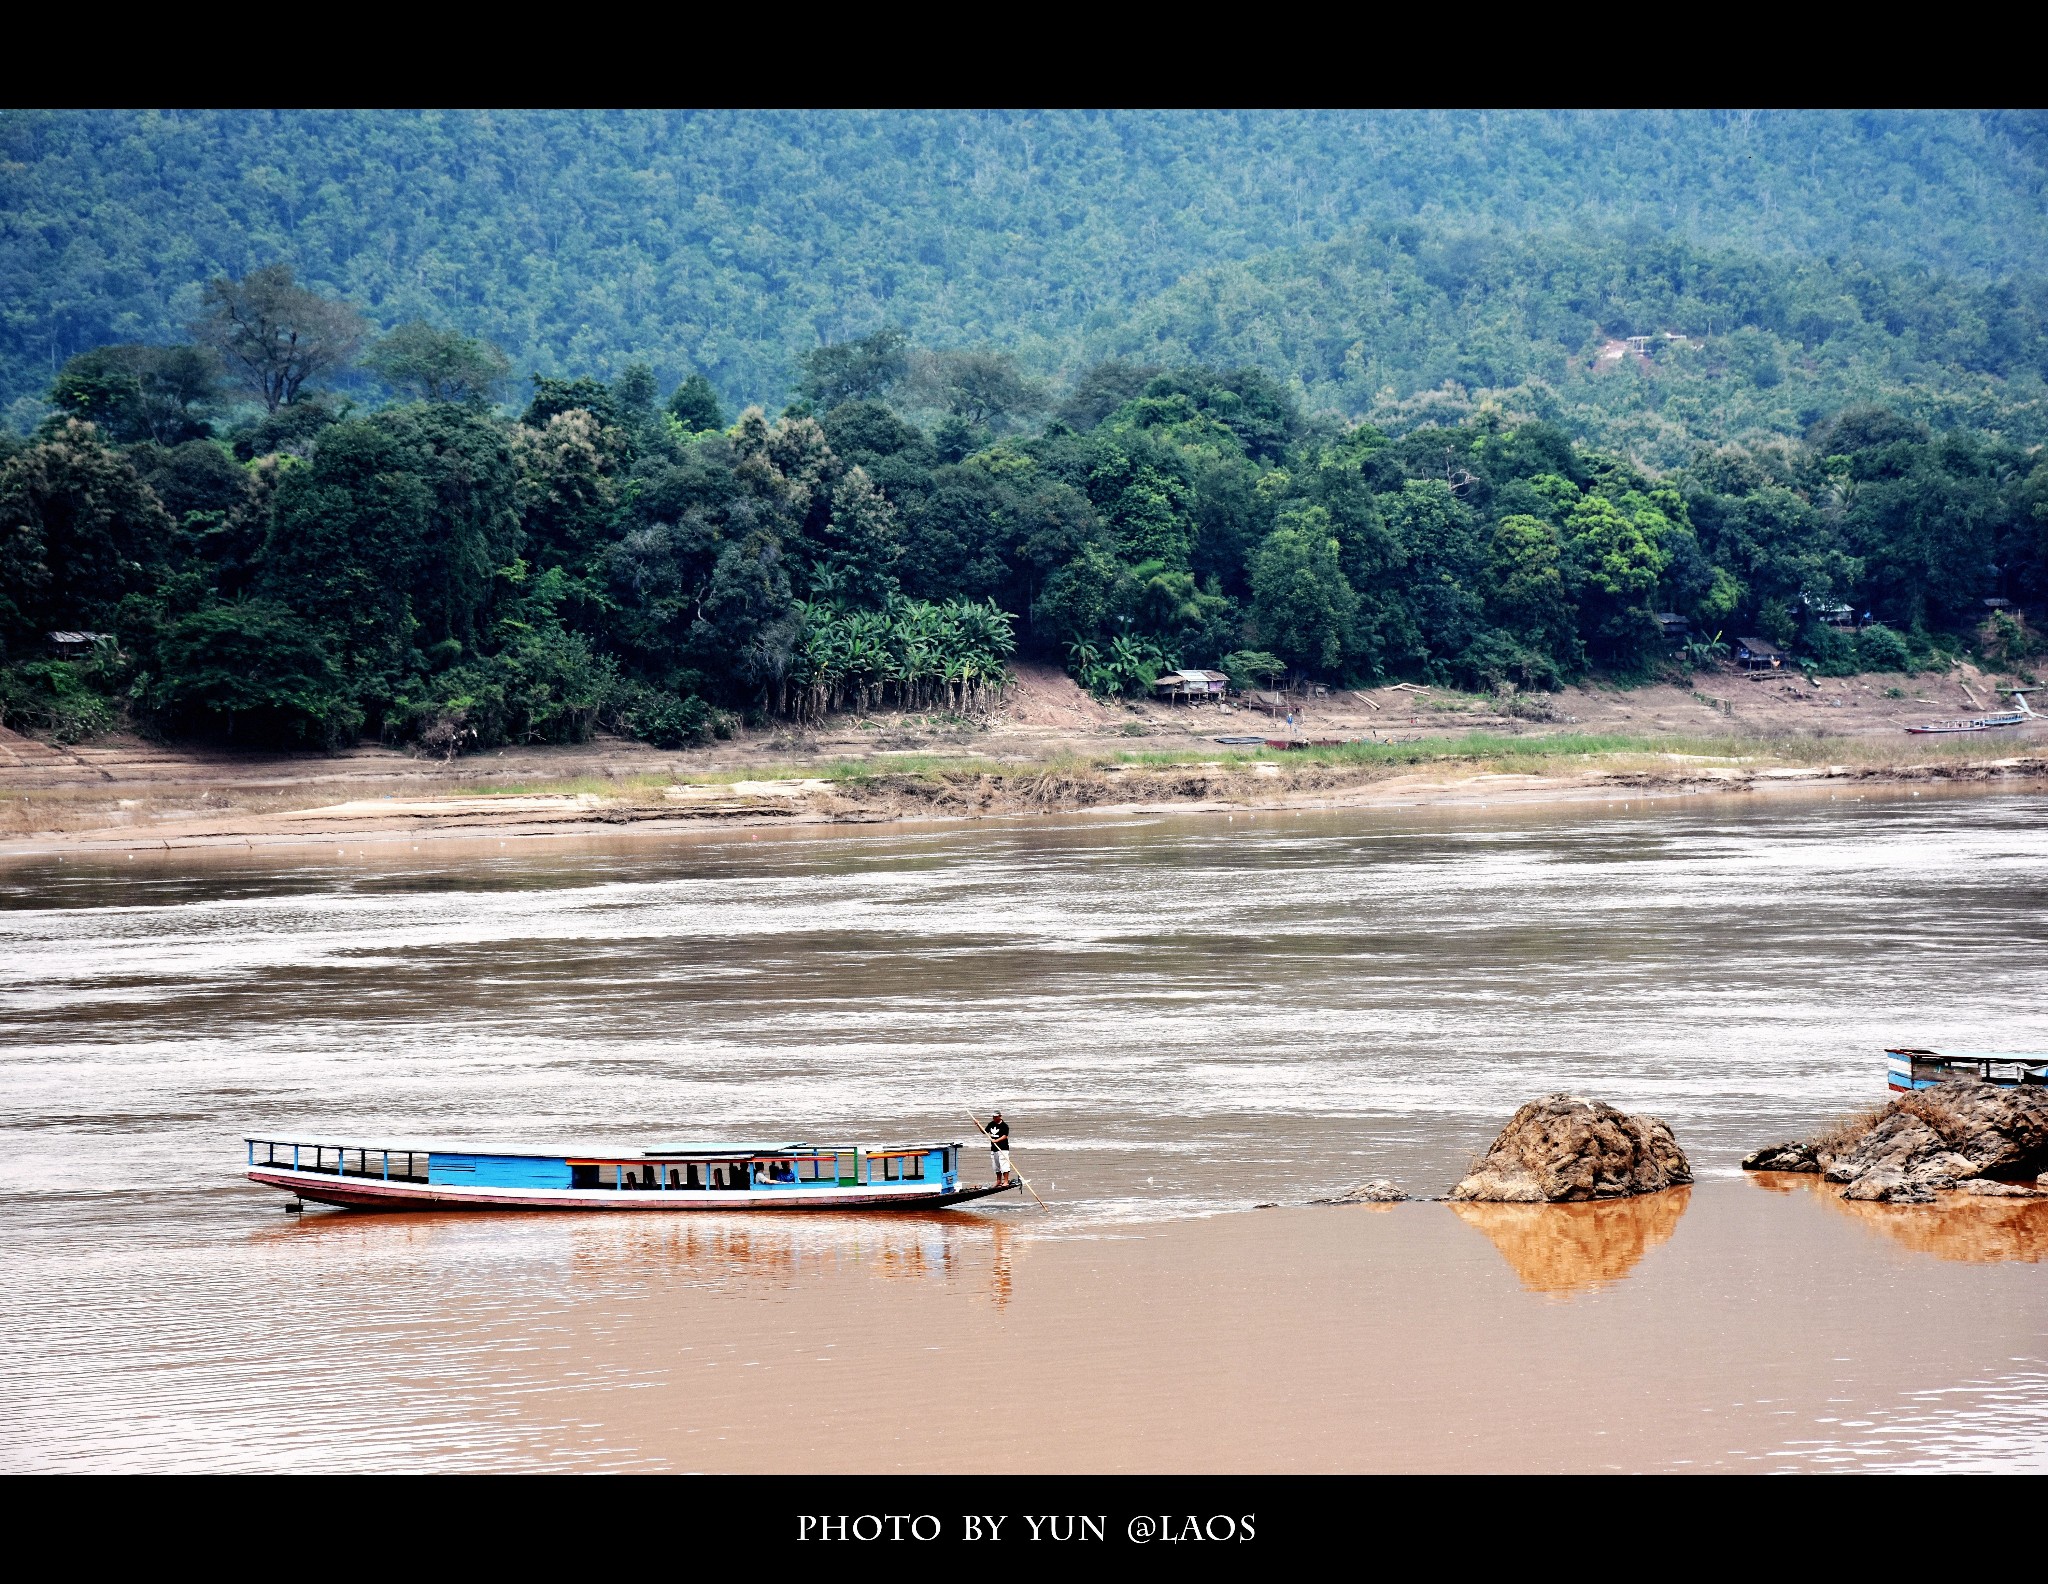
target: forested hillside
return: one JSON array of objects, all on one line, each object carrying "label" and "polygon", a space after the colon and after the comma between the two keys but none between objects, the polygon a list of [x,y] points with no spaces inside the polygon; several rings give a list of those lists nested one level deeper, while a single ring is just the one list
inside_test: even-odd
[{"label": "forested hillside", "polygon": [[704,739],[741,714],[802,720],[841,707],[977,708],[1016,652],[1054,659],[1099,694],[1139,692],[1174,664],[1345,681],[1403,677],[1524,691],[1715,664],[1717,635],[1759,634],[1823,671],[1919,665],[1972,644],[2008,666],[2041,652],[2020,608],[2048,600],[2048,288],[2043,285],[2045,119],[2032,115],[614,115],[10,112],[0,116],[0,362],[13,421],[0,429],[0,719],[66,737],[131,721],[160,734],[314,746],[370,734],[443,752],[615,730],[668,745]]},{"label": "forested hillside", "polygon": [[[644,360],[664,385],[701,372],[729,405],[781,401],[803,351],[895,323],[925,346],[1000,345],[1042,376],[1073,372],[1109,345],[1256,361],[1345,410],[1399,421],[1398,403],[1451,378],[1469,387],[1541,379],[1600,433],[1668,455],[1670,433],[1723,422],[1788,429],[1815,403],[1884,392],[1908,364],[1951,408],[1995,415],[2036,398],[1996,390],[2016,362],[2040,373],[2028,327],[1976,359],[1946,355],[1968,330],[1927,333],[1925,318],[2000,317],[2002,300],[1970,298],[2048,258],[2048,121],[2033,113],[1566,114],[886,114],[108,112],[0,114],[0,408],[15,402],[17,430],[65,360],[100,343],[177,340],[208,278],[282,261],[386,328],[419,318],[490,339],[521,373],[611,375]],[[1762,336],[1709,354],[1739,373],[1694,398],[1575,385],[1568,364],[1602,331],[1740,332]],[[1672,314],[1609,312],[1610,275],[1654,239],[1779,263],[1758,319],[1676,282]],[[1449,333],[1440,320],[1475,306],[1472,285],[1428,262],[1415,240],[1473,233],[1551,238],[1530,256],[1467,243],[1511,271],[1472,329]],[[1820,297],[1828,334],[1773,313],[1785,297]],[[1189,282],[1189,276],[1279,252],[1289,257]],[[1906,302],[1901,333],[1872,297]],[[1913,272],[1929,268],[1976,284],[1951,286]]]},{"label": "forested hillside", "polygon": [[1961,425],[2035,445],[2048,435],[2048,275],[1984,285],[1905,266],[1759,257],[1653,239],[1444,236],[1413,227],[1218,268],[1174,287],[1118,330],[1091,338],[1100,350],[1157,363],[1251,364],[1294,374],[1312,408],[1361,415],[1392,431],[1462,419],[1488,405],[1560,422],[1578,435],[1662,468],[1682,464],[1701,444],[1797,435],[1845,406],[1879,403],[1938,427]]}]

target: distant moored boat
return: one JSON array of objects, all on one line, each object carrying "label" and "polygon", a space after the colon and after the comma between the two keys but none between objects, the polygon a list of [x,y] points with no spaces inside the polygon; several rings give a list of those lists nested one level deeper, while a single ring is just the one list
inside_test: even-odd
[{"label": "distant moored boat", "polygon": [[326,1139],[246,1138],[248,1179],[321,1203],[363,1208],[630,1211],[714,1211],[927,1210],[957,1205],[1011,1189],[960,1183],[958,1142],[902,1145],[674,1144],[621,1154],[552,1150],[533,1151]]},{"label": "distant moored boat", "polygon": [[1898,1092],[1922,1089],[1961,1077],[2007,1086],[2048,1085],[2048,1054],[1907,1049],[1892,1049],[1886,1051],[1888,1089]]},{"label": "distant moored boat", "polygon": [[1989,714],[1964,720],[1939,721],[1918,725],[1910,725],[1904,728],[1908,734],[1939,734],[1981,732],[2020,726],[2031,716],[2017,711]]}]

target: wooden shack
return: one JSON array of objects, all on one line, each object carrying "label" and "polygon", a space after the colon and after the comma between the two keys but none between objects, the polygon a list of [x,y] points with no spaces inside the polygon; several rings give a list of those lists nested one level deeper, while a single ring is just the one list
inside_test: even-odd
[{"label": "wooden shack", "polygon": [[1206,699],[1221,700],[1229,685],[1228,677],[1222,672],[1198,669],[1178,669],[1160,676],[1151,684],[1154,695],[1161,698],[1196,702]]},{"label": "wooden shack", "polygon": [[1743,636],[1736,639],[1733,653],[1736,661],[1748,672],[1758,672],[1783,668],[1787,658],[1786,654],[1774,645],[1757,636]]}]

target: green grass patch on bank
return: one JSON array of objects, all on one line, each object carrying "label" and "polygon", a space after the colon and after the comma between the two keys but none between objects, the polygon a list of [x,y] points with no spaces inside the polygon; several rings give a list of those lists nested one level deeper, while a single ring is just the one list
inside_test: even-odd
[{"label": "green grass patch on bank", "polygon": [[1252,763],[1399,766],[1439,762],[1574,759],[1636,754],[1729,760],[1754,756],[1763,745],[1753,739],[1648,736],[1637,734],[1568,733],[1540,737],[1476,731],[1398,741],[1343,742],[1286,749],[1219,746],[1206,752],[1198,749],[1124,753],[1103,758],[1105,764],[1163,768],[1200,762],[1239,765]]},{"label": "green grass patch on bank", "polygon": [[901,753],[800,764],[777,763],[609,776],[594,775],[461,786],[452,795],[487,797],[592,795],[607,799],[652,801],[669,785],[726,786],[744,782],[811,781],[855,791],[900,778],[938,781],[985,776],[1006,778],[1160,771],[1211,765],[1242,772],[1256,765],[1397,770],[1438,764],[1464,771],[1560,776],[1596,769],[1669,772],[1681,766],[1810,767],[1839,764],[1867,770],[1937,763],[1973,763],[2042,751],[2031,736],[1973,740],[1807,735],[1704,735],[1574,732],[1539,735],[1477,730],[1397,741],[1345,742],[1291,749],[1189,742],[1176,748],[1073,750],[1027,761],[931,753]]}]

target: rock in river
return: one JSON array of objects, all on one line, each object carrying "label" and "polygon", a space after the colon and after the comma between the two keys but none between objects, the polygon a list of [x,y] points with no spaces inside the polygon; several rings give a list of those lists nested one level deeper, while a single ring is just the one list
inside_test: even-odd
[{"label": "rock in river", "polygon": [[1627,1115],[1602,1102],[1555,1093],[1522,1106],[1473,1170],[1450,1194],[1451,1200],[1526,1203],[1596,1200],[1653,1192],[1692,1182],[1691,1166],[1662,1119]]},{"label": "rock in river", "polygon": [[1312,1201],[1312,1203],[1326,1205],[1395,1203],[1406,1201],[1409,1196],[1395,1184],[1387,1179],[1373,1179],[1358,1185],[1339,1195]]},{"label": "rock in river", "polygon": [[1882,1110],[1868,1129],[1823,1162],[1823,1179],[1846,1185],[1845,1197],[1893,1202],[1929,1202],[1933,1193],[1975,1179],[2032,1179],[2048,1162],[2048,1090],[1957,1079],[1899,1096]]},{"label": "rock in river", "polygon": [[1845,1199],[1887,1203],[1931,1203],[1938,1191],[1965,1187],[1976,1193],[2027,1193],[2029,1187],[1993,1188],[1990,1183],[2026,1184],[2048,1166],[2048,1091],[2038,1087],[1997,1085],[1963,1077],[1901,1095],[1863,1121],[1835,1128],[1809,1142],[1772,1146],[1744,1158],[1746,1169],[1819,1172],[1827,1182],[1843,1185]]},{"label": "rock in river", "polygon": [[1818,1173],[1822,1168],[1816,1148],[1811,1142],[1789,1141],[1785,1143],[1764,1147],[1744,1157],[1741,1164],[1744,1170],[1801,1173]]}]

